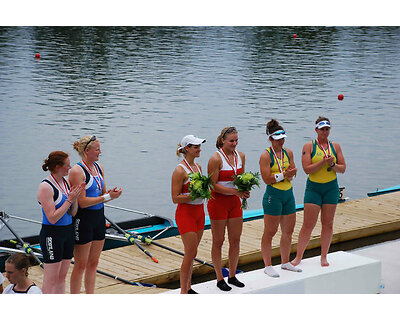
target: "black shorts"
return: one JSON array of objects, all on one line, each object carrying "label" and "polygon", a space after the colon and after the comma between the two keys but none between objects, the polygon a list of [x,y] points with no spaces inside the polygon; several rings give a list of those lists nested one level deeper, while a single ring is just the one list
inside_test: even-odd
[{"label": "black shorts", "polygon": [[71,259],[73,256],[74,243],[73,234],[73,224],[63,226],[51,225],[42,225],[39,238],[42,252],[43,258],[44,263],[56,263],[61,261],[65,259]]},{"label": "black shorts", "polygon": [[105,240],[105,232],[106,230],[104,212],[104,206],[103,208],[94,210],[89,209],[85,208],[79,208],[77,214],[73,219],[73,223],[75,244],[85,244],[95,240]]}]

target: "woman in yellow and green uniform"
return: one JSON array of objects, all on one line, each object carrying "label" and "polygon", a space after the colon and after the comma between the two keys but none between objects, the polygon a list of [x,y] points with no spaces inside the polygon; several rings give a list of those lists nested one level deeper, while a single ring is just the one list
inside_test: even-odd
[{"label": "woman in yellow and green uniform", "polygon": [[262,154],[260,158],[260,170],[263,181],[267,184],[266,191],[263,198],[264,220],[264,231],[261,243],[262,254],[265,266],[264,272],[271,277],[280,277],[271,264],[272,239],[276,233],[280,224],[282,233],[280,242],[281,258],[282,262],[281,269],[300,272],[300,269],[292,265],[289,261],[292,235],[296,221],[296,216],[295,201],[291,181],[296,174],[297,170],[293,158],[293,152],[289,149],[283,147],[285,141],[286,135],[284,130],[274,118],[267,123],[267,128],[266,132],[271,143],[271,147],[267,148]]},{"label": "woman in yellow and green uniform", "polygon": [[302,160],[303,169],[308,176],[304,198],[304,221],[299,236],[296,258],[292,262],[293,265],[298,265],[301,261],[302,257],[310,239],[311,234],[316,224],[320,210],[322,227],[321,234],[321,266],[329,266],[327,256],[331,242],[333,230],[333,225],[336,208],[339,198],[339,189],[336,174],[345,172],[346,166],[343,154],[339,144],[328,140],[331,126],[329,119],[321,116],[317,119],[315,130],[317,134],[316,139],[304,145],[303,149]]}]

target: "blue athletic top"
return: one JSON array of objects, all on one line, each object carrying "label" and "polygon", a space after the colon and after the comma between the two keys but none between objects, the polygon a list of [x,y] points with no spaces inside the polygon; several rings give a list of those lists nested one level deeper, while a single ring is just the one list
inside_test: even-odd
[{"label": "blue athletic top", "polygon": [[[77,162],[82,168],[85,174],[86,192],[86,197],[97,197],[101,195],[102,194],[102,190],[104,186],[104,180],[102,176],[102,172],[99,165],[95,162],[94,163],[99,173],[99,176],[95,177],[92,176],[81,162]],[[102,209],[104,206],[103,202],[95,205],[86,208],[84,209],[95,210]],[[98,183],[100,179],[100,190]]]},{"label": "blue athletic top", "polygon": [[[42,218],[42,224],[47,225],[52,225],[63,226],[72,224],[72,216],[68,214],[68,213],[70,209],[68,209],[66,213],[54,224],[50,223],[42,207],[43,220]],[[53,194],[53,198],[55,203],[56,210],[57,209],[63,205],[67,198],[64,194],[57,189],[49,180],[45,179],[41,182],[46,182],[52,186],[54,195]],[[70,190],[69,186],[66,180],[63,178],[64,182],[65,182],[68,189],[69,190]]]}]

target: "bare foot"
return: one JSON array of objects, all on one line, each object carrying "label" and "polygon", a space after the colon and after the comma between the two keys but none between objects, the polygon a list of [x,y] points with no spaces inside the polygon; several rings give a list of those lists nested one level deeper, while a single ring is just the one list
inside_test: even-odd
[{"label": "bare foot", "polygon": [[301,260],[302,259],[299,259],[295,258],[295,259],[291,261],[291,264],[294,266],[296,266],[300,264]]},{"label": "bare foot", "polygon": [[321,266],[324,267],[328,267],[329,265],[329,261],[328,263],[327,258],[321,258]]}]

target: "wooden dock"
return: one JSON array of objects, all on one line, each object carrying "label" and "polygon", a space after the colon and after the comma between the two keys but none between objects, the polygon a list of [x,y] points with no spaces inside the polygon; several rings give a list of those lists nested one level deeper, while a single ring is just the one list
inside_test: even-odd
[{"label": "wooden dock", "polygon": [[[377,196],[344,202],[339,204],[336,212],[332,244],[400,230],[400,191]],[[182,260],[181,256],[156,246],[152,245],[147,247],[151,254],[158,259],[159,263],[154,262],[135,246],[127,246],[102,252],[98,269],[131,281],[152,283],[158,286],[179,280],[179,271]],[[263,218],[244,223],[243,232],[241,240],[241,252],[239,260],[239,266],[262,261],[260,245],[263,229]],[[102,275],[98,275],[95,293],[119,294],[132,293],[159,293],[169,289],[158,288],[151,288],[128,285]],[[203,237],[198,250],[198,258],[211,263],[211,230],[206,230]],[[183,245],[179,236],[156,240],[161,244],[183,252]],[[318,220],[307,249],[320,248],[320,240],[321,224]],[[303,211],[298,211],[297,216],[297,221],[293,235],[292,252],[296,251],[298,235],[303,221]],[[43,271],[38,267],[33,267],[30,272],[30,276],[38,286],[42,285]],[[193,272],[196,276],[214,272],[212,268],[195,262]],[[279,246],[280,236],[280,230],[273,239],[273,248],[272,257],[280,256]],[[228,244],[226,240],[222,251],[223,257],[223,264],[227,267],[228,259]],[[72,270],[72,265],[67,278],[66,292],[69,292],[69,276]]]}]

